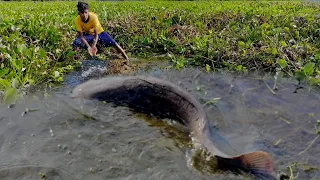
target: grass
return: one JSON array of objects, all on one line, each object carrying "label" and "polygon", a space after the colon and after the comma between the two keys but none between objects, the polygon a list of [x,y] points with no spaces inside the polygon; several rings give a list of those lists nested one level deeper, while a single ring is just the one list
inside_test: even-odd
[{"label": "grass", "polygon": [[[178,70],[192,65],[202,67],[209,71],[225,70],[234,71],[265,71],[294,77],[300,81],[306,81],[313,85],[320,85],[320,40],[319,4],[300,2],[261,2],[257,1],[245,2],[238,1],[196,2],[89,2],[92,11],[96,12],[103,27],[125,49],[129,56],[144,57],[150,57],[156,54],[166,54]],[[74,53],[71,48],[71,44],[76,34],[74,20],[77,14],[75,2],[0,2],[0,88],[3,92],[4,100],[9,103],[13,102],[17,93],[40,83],[48,85],[63,81],[63,75],[67,72],[72,70],[77,63],[73,58]]]}]

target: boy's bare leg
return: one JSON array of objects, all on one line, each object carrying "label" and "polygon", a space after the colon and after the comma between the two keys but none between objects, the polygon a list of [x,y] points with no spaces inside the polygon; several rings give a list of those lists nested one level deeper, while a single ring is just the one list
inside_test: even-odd
[{"label": "boy's bare leg", "polygon": [[119,53],[121,53],[123,57],[127,60],[128,60],[128,57],[124,51],[120,46],[120,45],[116,43],[115,47]]}]

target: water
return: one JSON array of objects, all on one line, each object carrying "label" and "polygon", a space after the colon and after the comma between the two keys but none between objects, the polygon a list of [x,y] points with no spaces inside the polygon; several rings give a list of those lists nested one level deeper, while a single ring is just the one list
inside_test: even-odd
[{"label": "water", "polygon": [[[136,113],[125,107],[117,107],[97,101],[80,101],[70,99],[70,92],[74,86],[92,77],[101,76],[100,70],[90,76],[83,72],[88,72],[91,66],[97,65],[88,63],[83,71],[79,71],[72,73],[67,77],[64,86],[43,93],[43,90],[32,93],[20,100],[13,108],[0,107],[0,180],[19,179],[50,179],[61,180],[84,179],[98,180],[103,179],[221,179],[247,179],[248,177],[235,175],[229,172],[213,174],[202,172],[189,165],[190,157],[190,150],[188,146],[188,136],[179,128],[173,128],[161,120]],[[288,173],[286,167],[295,162],[299,163],[297,167],[292,166],[294,175],[298,174],[298,179],[320,179],[320,174],[318,170],[309,171],[312,167],[319,168],[320,160],[320,139],[315,139],[317,137],[315,125],[320,118],[320,90],[304,88],[297,90],[296,81],[282,80],[279,85],[275,95],[265,85],[273,86],[272,78],[267,77],[265,83],[256,75],[235,75],[203,72],[197,69],[190,69],[182,71],[177,71],[151,65],[147,71],[139,71],[135,74],[146,74],[172,81],[187,89],[204,104],[211,99],[213,103],[208,103],[204,106],[209,119],[218,131],[216,135],[217,145],[230,154],[234,154],[257,150],[264,150],[271,154],[275,162],[275,169]],[[314,140],[312,144],[307,150],[308,144]],[[29,111],[25,113],[27,107]]]}]

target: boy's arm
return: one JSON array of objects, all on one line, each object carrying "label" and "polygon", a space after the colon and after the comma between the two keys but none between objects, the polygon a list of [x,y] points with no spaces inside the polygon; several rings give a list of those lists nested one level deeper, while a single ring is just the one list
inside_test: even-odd
[{"label": "boy's arm", "polygon": [[92,47],[96,47],[96,45],[98,41],[98,32],[96,28],[94,31],[95,35],[93,40],[93,44]]},{"label": "boy's arm", "polygon": [[99,22],[98,18],[96,14],[93,14],[92,19],[93,17],[92,21],[93,19],[93,24],[94,34],[95,34],[92,47],[96,47],[96,45],[98,41],[98,28],[100,23]]}]

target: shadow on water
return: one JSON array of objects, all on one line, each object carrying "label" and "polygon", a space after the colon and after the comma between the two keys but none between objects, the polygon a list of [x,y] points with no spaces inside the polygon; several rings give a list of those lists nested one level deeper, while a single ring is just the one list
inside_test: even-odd
[{"label": "shadow on water", "polygon": [[[64,85],[52,91],[35,91],[22,99],[12,108],[0,107],[0,179],[59,179],[63,180],[80,179],[180,179],[247,179],[248,177],[235,175],[231,173],[201,173],[201,167],[193,168],[190,164],[190,142],[187,129],[171,120],[161,120],[157,118],[135,112],[125,107],[116,107],[111,104],[95,101],[81,101],[71,100],[69,96],[71,91],[74,86],[91,78],[101,77],[106,70],[103,61],[83,61],[83,67],[65,77]],[[257,75],[237,75],[213,73],[207,73],[195,68],[179,71],[168,68],[164,68],[151,64],[146,68],[131,74],[141,74],[150,75],[171,81],[186,89],[203,104],[209,120],[217,131],[213,136],[217,145],[229,154],[237,154],[257,150],[264,150],[271,154],[275,162],[276,169],[289,173],[287,166],[291,165],[292,170],[297,179],[320,179],[319,166],[320,162],[319,155],[320,141],[317,134],[317,122],[320,118],[320,91],[305,87],[296,91],[296,82],[284,79],[279,82],[277,91],[273,95],[266,85],[273,86],[273,81],[271,77],[266,77],[264,81]]]}]

